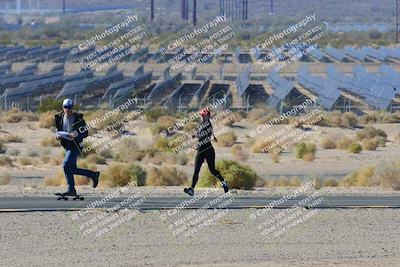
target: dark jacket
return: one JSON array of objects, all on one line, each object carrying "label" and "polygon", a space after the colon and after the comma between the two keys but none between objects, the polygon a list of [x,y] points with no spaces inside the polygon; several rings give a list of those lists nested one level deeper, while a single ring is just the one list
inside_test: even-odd
[{"label": "dark jacket", "polygon": [[213,135],[213,128],[210,120],[206,120],[208,121],[201,122],[197,128],[197,131],[196,136],[198,139],[198,143],[197,147],[199,152],[203,151],[205,149],[212,147],[211,140],[211,139]]},{"label": "dark jacket", "polygon": [[[65,149],[69,150],[73,149],[77,149],[81,151],[83,148],[83,142],[82,144],[83,139],[87,137],[88,135],[88,131],[85,120],[83,118],[83,114],[74,112],[74,122],[72,126],[72,134],[75,136],[73,141],[68,140],[64,139],[61,139],[61,144]],[[64,112],[55,115],[55,123],[57,131],[63,131],[63,124]]]}]

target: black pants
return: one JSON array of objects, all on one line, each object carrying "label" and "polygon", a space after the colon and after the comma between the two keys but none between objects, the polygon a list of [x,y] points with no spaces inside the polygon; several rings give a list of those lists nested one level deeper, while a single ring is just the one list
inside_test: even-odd
[{"label": "black pants", "polygon": [[192,179],[192,188],[195,188],[195,186],[198,180],[198,176],[201,168],[202,163],[206,160],[211,174],[218,178],[221,182],[225,180],[224,179],[218,170],[216,170],[215,165],[215,153],[214,149],[212,146],[203,149],[199,148],[195,160],[195,168],[194,173]]}]

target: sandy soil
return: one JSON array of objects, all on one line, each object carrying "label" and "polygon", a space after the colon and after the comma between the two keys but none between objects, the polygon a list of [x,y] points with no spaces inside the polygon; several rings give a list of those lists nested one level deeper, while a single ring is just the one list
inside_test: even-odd
[{"label": "sandy soil", "polygon": [[[163,212],[153,211],[136,214],[124,223],[101,236],[83,235],[79,228],[79,223],[71,219],[71,213],[22,213],[0,214],[0,241],[2,245],[0,252],[1,266],[55,266],[59,265],[90,266],[242,266],[397,266],[400,261],[399,238],[400,211],[396,210],[321,210],[311,219],[293,228],[278,238],[272,240],[260,234],[256,223],[248,219],[253,210],[232,210],[214,222],[186,238],[182,235],[175,236],[169,229],[167,221],[159,220]],[[186,216],[188,211],[181,211],[179,216]],[[273,209],[271,216],[280,211]],[[101,214],[97,212],[93,216]]]},{"label": "sandy soil", "polygon": [[[320,127],[306,139],[312,141],[318,145],[318,149],[316,155],[316,159],[311,162],[306,162],[295,157],[295,153],[290,149],[282,154],[279,163],[273,163],[270,154],[262,154],[250,153],[249,159],[243,163],[247,164],[257,171],[258,175],[266,179],[297,176],[300,178],[309,177],[334,178],[339,179],[356,170],[365,165],[371,165],[398,160],[398,156],[400,152],[400,143],[395,138],[400,131],[400,124],[375,124],[374,127],[383,129],[388,135],[389,141],[384,148],[380,147],[375,151],[364,151],[359,154],[351,154],[344,150],[336,149],[323,150],[319,145],[322,139],[328,136],[342,136],[355,137],[357,130],[324,127]],[[63,149],[57,147],[55,148],[42,147],[40,143],[44,138],[55,135],[50,130],[39,128],[38,122],[21,122],[19,123],[0,123],[1,128],[0,136],[10,133],[25,137],[25,143],[7,143],[6,145],[9,151],[16,149],[20,150],[20,155],[17,157],[12,156],[14,167],[4,166],[0,166],[0,174],[6,172],[10,173],[14,177],[39,177],[52,176],[60,166],[52,166],[48,164],[42,164],[37,157],[37,164],[33,165],[21,166],[18,161],[18,158],[25,156],[31,151],[36,151],[40,156],[45,155],[59,156]],[[238,143],[246,143],[249,131],[254,130],[256,125],[245,122],[240,122],[241,127],[232,128],[238,137]],[[151,145],[153,139],[149,129],[145,128],[137,132],[137,135],[132,137],[139,144],[144,147]],[[215,146],[217,160],[224,159],[234,159],[229,148]],[[188,164],[184,166],[177,165],[176,168],[186,172],[190,178],[192,176],[194,156],[190,155]],[[277,131],[283,126],[277,125],[259,136],[262,137]],[[98,165],[98,169],[101,170],[108,166],[102,165]],[[36,130],[28,129],[27,124],[32,125]],[[139,163],[146,167],[146,163]],[[112,163],[109,159],[108,163]]]}]

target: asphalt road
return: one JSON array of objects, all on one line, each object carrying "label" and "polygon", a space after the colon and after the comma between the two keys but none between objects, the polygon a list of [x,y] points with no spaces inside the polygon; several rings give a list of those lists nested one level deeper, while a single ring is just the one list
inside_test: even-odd
[{"label": "asphalt road", "polygon": [[77,200],[73,201],[70,197],[69,201],[57,200],[55,196],[43,197],[0,197],[0,212],[46,211],[65,211],[85,209],[89,208],[94,209],[127,208],[145,210],[157,210],[181,208],[190,209],[212,209],[217,208],[232,209],[263,208],[270,204],[272,208],[290,208],[297,204],[309,208],[318,208],[322,209],[337,208],[400,208],[400,196],[368,196],[364,197],[356,196],[336,196],[332,197],[322,196],[309,201],[306,204],[298,203],[306,197],[299,197],[291,199],[283,199],[280,197],[237,197],[233,195],[222,195],[220,196],[202,198],[176,197],[161,197],[147,198],[138,196],[132,197],[123,197],[108,199],[90,196],[85,198],[83,201]]}]

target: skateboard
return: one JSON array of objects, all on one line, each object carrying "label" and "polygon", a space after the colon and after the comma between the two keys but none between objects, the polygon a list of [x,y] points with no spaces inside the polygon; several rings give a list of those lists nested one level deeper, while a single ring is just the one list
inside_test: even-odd
[{"label": "skateboard", "polygon": [[57,200],[63,200],[67,201],[69,198],[70,197],[73,199],[71,200],[79,200],[83,201],[84,199],[84,197],[80,195],[78,195],[72,196],[67,196],[62,193],[55,193],[56,196],[58,196]]}]

